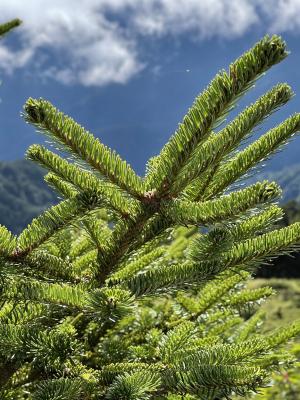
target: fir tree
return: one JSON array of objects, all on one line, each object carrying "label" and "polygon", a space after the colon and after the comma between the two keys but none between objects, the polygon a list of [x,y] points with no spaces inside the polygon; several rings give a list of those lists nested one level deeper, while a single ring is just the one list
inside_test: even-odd
[{"label": "fir tree", "polygon": [[273,226],[283,215],[276,201],[282,192],[275,182],[258,182],[242,189],[235,187],[253,168],[277,150],[300,130],[300,114],[296,114],[241,149],[241,145],[266,118],[289,100],[293,94],[288,84],[278,84],[225,125],[224,120],[239,99],[269,68],[283,60],[287,55],[285,44],[279,36],[266,36],[251,49],[231,64],[228,71],[221,71],[197,98],[175,133],[159,154],[148,162],[146,175],[142,178],[117,154],[44,99],[29,99],[24,106],[24,118],[64,153],[56,154],[40,145],[32,145],[26,155],[49,171],[45,179],[60,195],[62,200],[37,218],[17,237],[1,226],[0,253],[1,260],[0,363],[1,399],[63,400],[92,399],[194,399],[217,400],[250,393],[264,386],[273,370],[283,363],[291,363],[292,357],[283,345],[300,332],[300,321],[263,335],[259,328],[265,317],[257,306],[274,292],[269,287],[249,291],[245,284],[259,264],[268,262],[282,252],[292,252],[300,241],[300,223],[280,229]]}]

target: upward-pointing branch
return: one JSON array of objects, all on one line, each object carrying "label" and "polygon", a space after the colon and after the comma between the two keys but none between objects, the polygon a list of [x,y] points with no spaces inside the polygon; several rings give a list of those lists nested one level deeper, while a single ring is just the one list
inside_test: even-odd
[{"label": "upward-pointing branch", "polygon": [[4,24],[1,24],[0,27],[0,37],[4,36],[7,33],[11,30],[18,26],[23,22],[19,19],[14,19]]},{"label": "upward-pointing branch", "polygon": [[174,195],[178,194],[190,182],[210,167],[213,167],[221,161],[228,153],[237,148],[243,139],[249,136],[255,127],[259,124],[274,111],[287,102],[293,94],[291,88],[285,84],[281,84],[276,86],[268,92],[262,96],[253,104],[248,107],[220,132],[211,136],[209,140],[202,144],[195,152],[191,159],[179,173],[171,189],[171,193]]},{"label": "upward-pointing branch", "polygon": [[116,153],[104,145],[90,133],[69,117],[60,112],[50,103],[42,99],[35,99],[29,98],[24,107],[24,116],[27,122],[34,124],[41,131],[46,134],[53,140],[61,145],[67,150],[80,159],[85,161],[90,166],[101,173],[103,177],[124,190],[135,198],[142,198],[144,192],[141,178],[138,177],[130,166]]},{"label": "upward-pointing branch", "polygon": [[176,132],[162,150],[160,154],[155,160],[146,179],[146,189],[149,190],[156,188],[158,193],[163,194],[167,193],[171,185],[183,166],[187,163],[195,148],[208,137],[214,125],[227,113],[234,103],[253,83],[260,75],[272,66],[285,58],[287,54],[284,41],[277,36],[270,37],[266,36],[251,49],[231,64],[228,73],[223,71],[216,76],[208,87],[201,95],[197,97],[194,103]]}]

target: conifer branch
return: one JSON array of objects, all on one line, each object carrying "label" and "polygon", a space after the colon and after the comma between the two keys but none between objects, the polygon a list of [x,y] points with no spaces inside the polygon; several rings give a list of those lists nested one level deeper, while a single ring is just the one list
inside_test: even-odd
[{"label": "conifer branch", "polygon": [[[295,251],[300,241],[300,223],[295,223],[288,227],[272,231],[256,237],[250,237],[249,239],[236,243],[232,243],[231,247],[222,252],[218,253],[217,259],[211,258],[212,270],[217,262],[219,270],[228,269],[229,267],[242,266],[245,270],[245,265],[251,266],[253,263],[256,265],[266,259],[270,259],[278,256],[278,253],[283,250],[291,252]],[[196,263],[200,263],[200,265],[204,265],[208,262],[203,260],[203,252],[200,246],[198,250],[197,240],[190,246],[189,257]]]},{"label": "conifer branch", "polygon": [[73,267],[71,263],[65,260],[46,251],[40,250],[31,252],[25,259],[24,262],[36,271],[36,276],[38,275],[46,277],[59,279],[70,281],[74,281],[73,271]]},{"label": "conifer branch", "polygon": [[189,184],[188,184],[184,190],[181,195],[181,198],[188,200],[197,201],[201,201],[202,197],[210,183],[217,170],[218,170],[219,164],[215,164],[202,173]]},{"label": "conifer branch", "polygon": [[188,160],[194,150],[201,142],[207,138],[214,125],[230,108],[240,95],[247,90],[260,75],[272,66],[283,60],[287,55],[284,42],[277,35],[270,38],[266,36],[251,49],[230,65],[229,73],[223,71],[219,74],[215,78],[208,87],[196,100],[176,132],[165,146],[160,154],[156,159],[153,168],[151,168],[146,180],[146,185],[148,190],[156,188],[159,193],[167,191],[180,170]]},{"label": "conifer branch", "polygon": [[127,163],[121,159],[119,155],[112,151],[104,145],[90,133],[86,131],[69,117],[60,112],[48,102],[42,99],[36,100],[29,98],[24,107],[24,116],[26,121],[36,126],[42,132],[50,136],[50,139],[55,141],[62,145],[74,155],[84,160],[93,168],[101,173],[107,179],[129,193],[134,197],[140,198],[144,193],[142,181],[135,173]]},{"label": "conifer branch", "polygon": [[44,179],[47,184],[54,189],[57,193],[65,198],[70,198],[75,196],[78,194],[78,190],[75,189],[73,185],[67,182],[62,179],[57,175],[54,173],[49,172],[49,173],[45,175]]},{"label": "conifer branch", "polygon": [[300,114],[295,114],[277,127],[272,129],[247,147],[246,149],[240,152],[236,156],[223,166],[219,170],[215,175],[213,180],[205,193],[204,198],[207,199],[212,197],[221,192],[256,165],[265,159],[289,140],[294,135],[300,130]]},{"label": "conifer branch", "polygon": [[101,254],[99,254],[99,264],[98,271],[96,276],[100,283],[104,283],[109,274],[114,271],[115,267],[130,248],[133,249],[133,244],[141,231],[151,216],[154,214],[155,210],[149,210],[149,212],[145,211],[140,212],[132,219],[125,223],[121,222],[115,227],[106,245],[106,250]]},{"label": "conifer branch", "polygon": [[61,306],[67,306],[77,311],[85,307],[86,303],[86,293],[80,285],[73,286],[63,283],[53,283],[43,282],[36,279],[29,279],[31,278],[24,279],[24,276],[12,279],[6,279],[2,287],[1,299],[7,301],[11,301],[15,300],[21,303],[25,304],[29,302],[41,304],[49,304]]},{"label": "conifer branch", "polygon": [[182,364],[169,374],[166,384],[170,389],[174,387],[177,393],[186,394],[193,394],[198,396],[202,400],[207,399],[212,400],[216,398],[228,397],[233,391],[237,394],[243,396],[254,388],[263,384],[265,375],[259,367],[250,366],[248,367],[209,365],[198,363],[195,361],[194,366],[189,368]]},{"label": "conifer branch", "polygon": [[271,333],[266,337],[267,341],[270,348],[276,348],[281,345],[285,343],[292,338],[300,334],[300,320],[296,320],[296,321],[292,323],[287,327],[281,327],[275,330],[276,331]]},{"label": "conifer branch", "polygon": [[223,273],[218,276],[213,280],[205,285],[205,287],[200,290],[197,297],[194,301],[194,303],[191,310],[190,307],[190,303],[191,299],[183,295],[177,296],[177,301],[183,306],[189,310],[190,314],[190,319],[194,320],[204,313],[213,306],[216,302],[221,300],[225,295],[239,283],[244,280],[249,276],[247,272],[242,272],[239,274],[230,274],[227,276]]},{"label": "conifer branch", "polygon": [[272,205],[266,209],[266,210],[248,218],[246,218],[239,222],[234,224],[230,224],[227,226],[217,227],[209,231],[207,234],[198,236],[189,246],[189,254],[193,259],[193,252],[195,248],[197,256],[196,255],[198,261],[206,261],[207,259],[216,260],[221,258],[223,253],[231,249],[234,244],[256,236],[270,230],[270,229],[282,216],[282,209],[276,205]]},{"label": "conifer branch", "polygon": [[14,19],[6,23],[0,25],[0,37],[2,37],[7,33],[13,29],[21,25],[22,21],[19,19]]},{"label": "conifer branch", "polygon": [[0,257],[9,257],[12,253],[16,245],[16,240],[12,233],[8,231],[9,230],[5,227],[0,225]]},{"label": "conifer branch", "polygon": [[201,203],[177,200],[167,203],[165,207],[164,212],[175,221],[178,223],[189,224],[198,224],[205,225],[230,219],[238,216],[248,210],[266,202],[274,199],[280,195],[280,188],[274,183],[265,182],[257,183],[245,189],[227,195],[215,200]]},{"label": "conifer branch", "polygon": [[271,296],[275,293],[273,289],[270,287],[261,287],[263,288],[251,289],[245,289],[238,293],[234,294],[228,298],[226,300],[230,306],[234,307],[239,309],[248,303],[254,303],[258,301],[262,301]]},{"label": "conifer branch", "polygon": [[197,264],[187,261],[181,264],[162,265],[157,268],[140,273],[131,278],[123,283],[126,288],[128,288],[136,297],[158,293],[171,292],[172,289],[176,290],[194,286],[196,287],[213,278],[222,270],[222,267],[216,263],[206,263]]},{"label": "conifer branch", "polygon": [[152,371],[143,370],[130,373],[124,373],[116,378],[113,384],[109,388],[107,395],[107,399],[112,400],[119,400],[120,398],[141,399],[148,399],[147,393],[155,392],[159,388],[161,381],[160,375]]},{"label": "conifer branch", "polygon": [[173,288],[181,288],[198,283],[207,281],[214,278],[218,274],[233,267],[239,266],[239,269],[245,269],[245,265],[257,263],[267,258],[276,257],[281,250],[288,250],[293,251],[296,243],[300,243],[300,224],[296,223],[289,227],[268,233],[245,241],[232,246],[230,250],[221,253],[217,259],[212,258],[210,261],[203,261],[202,254],[198,255],[196,244],[190,252],[191,263],[187,261],[181,264],[159,266],[155,269],[146,271],[135,276],[123,283],[137,296],[148,294]]},{"label": "conifer branch", "polygon": [[248,339],[251,334],[252,333],[256,331],[258,326],[260,325],[265,317],[265,313],[261,310],[257,311],[254,315],[241,325],[240,329],[238,329],[235,335],[235,337],[238,342],[242,342]]},{"label": "conifer branch", "polygon": [[57,205],[52,207],[39,217],[33,220],[31,224],[22,232],[17,241],[17,248],[12,258],[18,258],[23,257],[39,246],[60,229],[64,228],[73,221],[84,215],[88,211],[102,205],[101,199],[85,193],[78,195],[75,197],[64,201]]},{"label": "conifer branch", "polygon": [[260,233],[263,233],[267,230],[273,227],[276,223],[282,219],[283,215],[283,209],[276,205],[272,205],[267,207],[264,211],[242,221],[241,223],[237,224],[230,229],[230,233],[231,237],[233,237],[235,241],[239,241],[253,237]]},{"label": "conifer branch", "polygon": [[71,248],[70,250],[69,257],[73,260],[94,249],[94,243],[92,242],[90,237],[86,237],[85,235],[81,235],[78,239],[77,237]]},{"label": "conifer branch", "polygon": [[49,379],[45,379],[40,382],[32,396],[32,400],[44,400],[61,398],[65,399],[80,400],[85,394],[88,387],[89,386],[85,380],[77,377],[74,378],[66,377],[65,378]]},{"label": "conifer branch", "polygon": [[109,278],[109,283],[117,283],[122,282],[123,279],[127,279],[133,276],[140,271],[146,267],[150,265],[155,261],[157,262],[164,254],[166,251],[166,247],[163,246],[156,248],[135,260],[131,262],[127,263],[123,266],[121,265],[116,272],[112,274]]},{"label": "conifer branch", "polygon": [[233,246],[227,253],[224,253],[224,263],[229,266],[244,264],[254,260],[258,261],[262,261],[262,259],[276,257],[280,251],[284,249],[291,252],[295,250],[300,241],[300,223],[295,223],[287,227],[267,233],[260,236],[246,240]]},{"label": "conifer branch", "polygon": [[300,128],[300,116],[296,114],[238,153],[237,149],[254,128],[293,95],[287,84],[279,84],[247,108],[217,133],[212,131],[262,73],[286,57],[285,44],[278,36],[266,37],[231,65],[228,72],[221,71],[204,92],[198,97],[177,131],[158,156],[149,160],[145,180],[138,177],[126,162],[71,119],[57,110],[47,101],[29,99],[24,108],[25,118],[73,156],[75,162],[70,162],[39,145],[30,147],[26,156],[49,170],[46,181],[67,199],[40,215],[16,239],[5,227],[0,227],[0,365],[1,399],[44,400],[60,398],[79,400],[85,398],[118,399],[198,398],[202,400],[228,399],[235,395],[244,396],[262,387],[279,362],[291,362],[291,355],[277,348],[300,333],[299,322],[264,335],[257,331],[264,318],[263,313],[257,310],[260,302],[274,293],[270,287],[249,290],[246,284],[253,269],[284,252],[290,253],[300,246],[300,222],[283,229],[276,229],[276,223],[282,216],[281,208],[272,203],[281,193],[277,184],[264,181],[234,192],[230,185],[287,141]]},{"label": "conifer branch", "polygon": [[252,105],[247,108],[220,132],[211,136],[210,139],[203,143],[196,151],[189,161],[176,178],[170,190],[170,194],[175,196],[183,190],[185,186],[203,172],[217,163],[226,155],[240,144],[241,140],[246,138],[250,134],[254,128],[279,107],[285,104],[293,95],[291,88],[285,84],[279,84],[260,98]]},{"label": "conifer branch", "polygon": [[98,264],[97,259],[98,261],[98,257],[99,249],[91,249],[91,250],[79,256],[74,260],[72,264],[74,269],[75,274],[80,276],[84,276],[88,279],[89,277],[94,276],[94,275],[97,270]]},{"label": "conifer branch", "polygon": [[[98,179],[94,174],[82,170],[77,166],[68,162],[62,158],[43,147],[39,145],[34,145],[29,147],[26,154],[27,158],[36,162],[43,167],[51,171],[56,175],[68,183],[72,185],[81,192],[88,192],[102,198],[103,203],[126,218],[135,212],[134,208],[137,206],[137,203],[128,199],[113,185]],[[62,190],[65,190],[71,194],[70,190],[64,184],[64,189],[62,187],[62,183],[60,181],[59,186]]]}]

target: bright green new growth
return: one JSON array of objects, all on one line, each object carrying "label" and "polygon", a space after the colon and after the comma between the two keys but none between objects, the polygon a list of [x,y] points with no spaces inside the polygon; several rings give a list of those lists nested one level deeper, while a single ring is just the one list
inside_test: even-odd
[{"label": "bright green new growth", "polygon": [[[43,166],[48,172],[45,179],[64,199],[35,220],[16,238],[4,227],[0,228],[1,287],[0,330],[0,397],[7,400],[154,399],[197,399],[210,400],[227,399],[257,390],[265,385],[271,372],[283,362],[292,362],[292,357],[282,350],[286,342],[300,333],[300,321],[263,336],[259,328],[265,317],[257,305],[274,293],[270,287],[249,291],[245,284],[259,264],[268,262],[283,251],[292,252],[300,242],[300,223],[278,230],[275,225],[282,216],[282,210],[274,202],[280,196],[281,190],[275,182],[258,182],[240,190],[230,191],[230,187],[300,130],[300,114],[296,114],[240,151],[239,147],[268,116],[286,103],[293,95],[288,85],[280,83],[243,111],[221,131],[213,131],[240,98],[263,73],[286,57],[285,45],[279,36],[265,38],[218,75],[196,100],[176,132],[158,156],[149,161],[145,178],[137,176],[129,165],[92,135],[45,100],[28,99],[24,107],[25,120],[47,135],[54,144],[73,156],[73,163],[38,144],[28,148],[27,157]],[[0,32],[10,29],[9,23]]]}]

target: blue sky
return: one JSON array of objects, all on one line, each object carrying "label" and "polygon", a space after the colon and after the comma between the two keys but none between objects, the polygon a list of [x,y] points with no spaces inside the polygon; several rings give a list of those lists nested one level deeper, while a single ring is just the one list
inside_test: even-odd
[{"label": "blue sky", "polygon": [[[291,54],[287,60],[272,69],[240,103],[236,112],[278,82],[289,82],[298,95],[263,126],[262,132],[300,109],[300,69],[300,0],[281,1],[267,0],[263,2],[256,0],[83,0],[26,0],[26,7],[23,0],[0,0],[1,22],[16,17],[23,19],[23,26],[0,42],[0,74],[2,79],[0,113],[1,122],[0,139],[0,160],[9,160],[22,158],[26,149],[30,144],[44,141],[31,127],[26,125],[20,116],[23,104],[28,97],[44,97],[79,122],[128,160],[138,173],[143,174],[146,160],[157,153],[168,138],[172,134],[196,95],[204,88],[219,69],[225,67],[267,33],[279,33],[287,41]],[[299,162],[300,138],[296,138],[283,152],[274,158],[268,167],[278,169],[285,165]]]}]

